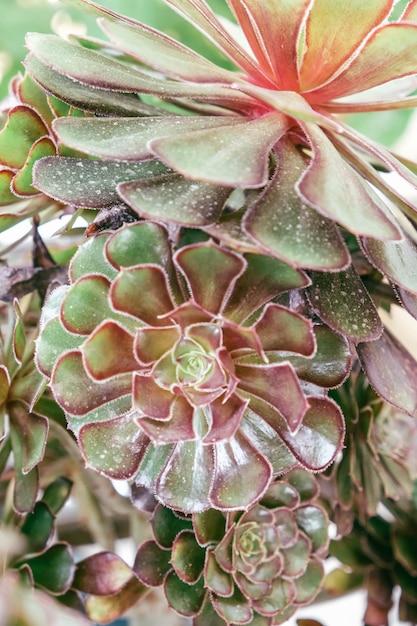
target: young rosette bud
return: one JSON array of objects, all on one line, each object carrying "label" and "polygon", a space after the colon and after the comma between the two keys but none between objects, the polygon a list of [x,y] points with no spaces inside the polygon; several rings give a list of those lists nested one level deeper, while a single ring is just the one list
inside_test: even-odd
[{"label": "young rosette bud", "polygon": [[[79,248],[70,265],[70,284],[53,291],[43,311],[36,357],[39,370],[49,378],[56,401],[63,408],[89,465],[112,478],[134,478],[137,484],[152,489],[166,506],[189,512],[210,508],[239,509],[248,507],[265,492],[274,473],[282,473],[298,464],[317,472],[328,466],[341,448],[345,426],[339,407],[321,392],[316,396],[307,396],[300,379],[326,388],[340,383],[349,370],[350,354],[346,342],[324,326],[315,328],[307,318],[273,301],[286,290],[304,287],[308,281],[305,274],[272,257],[253,254],[242,255],[208,241],[182,246],[174,254],[165,227],[151,222],[139,222],[93,238]],[[330,375],[320,365],[330,345],[334,367]]]},{"label": "young rosette bud", "polygon": [[271,485],[260,501],[244,512],[224,514],[213,510],[195,514],[191,518],[183,518],[159,505],[153,514],[152,525],[155,539],[144,543],[138,550],[134,570],[143,583],[152,586],[163,584],[168,603],[180,614],[194,618],[193,626],[223,626],[231,624],[248,624],[254,626],[270,626],[284,623],[300,606],[308,604],[316,597],[324,577],[323,560],[327,553],[328,539],[328,518],[316,501],[318,489],[314,477],[303,470],[296,469]]}]

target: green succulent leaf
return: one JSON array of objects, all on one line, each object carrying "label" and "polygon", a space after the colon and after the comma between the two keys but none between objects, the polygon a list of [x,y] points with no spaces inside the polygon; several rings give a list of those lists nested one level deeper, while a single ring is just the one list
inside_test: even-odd
[{"label": "green succulent leaf", "polygon": [[169,605],[179,614],[188,617],[192,617],[200,612],[204,602],[207,592],[204,586],[204,580],[202,576],[199,581],[193,585],[188,584],[184,582],[172,571],[165,579],[164,588],[165,594]]},{"label": "green succulent leaf", "polygon": [[198,581],[203,571],[205,558],[205,550],[198,545],[193,532],[185,530],[177,536],[172,547],[171,559],[171,563],[178,577],[184,582],[192,585]]},{"label": "green succulent leaf", "polygon": [[0,132],[0,163],[11,168],[20,168],[24,166],[27,156],[33,145],[40,138],[49,134],[45,124],[34,110],[24,105],[18,105],[9,111],[8,121],[6,125]]},{"label": "green succulent leaf", "polygon": [[65,593],[70,587],[72,583],[75,569],[75,566],[72,554],[68,544],[64,543],[57,543],[41,554],[28,559],[25,562],[31,569],[35,583],[55,595],[59,595]]},{"label": "green succulent leaf", "polygon": [[158,505],[155,510],[151,520],[151,525],[156,540],[160,548],[171,549],[176,538],[180,532],[192,528],[191,521],[177,515],[170,509],[161,505]]},{"label": "green succulent leaf", "polygon": [[102,161],[64,157],[45,158],[38,162],[34,171],[34,184],[36,188],[54,199],[80,207],[98,208],[119,202],[119,198],[116,188],[119,183],[156,176],[166,171],[166,167],[156,160],[140,161],[133,163],[121,163],[117,161]]},{"label": "green succulent leaf", "polygon": [[299,605],[311,603],[318,593],[324,578],[324,569],[322,563],[314,559],[312,559],[309,563],[305,572],[300,577],[296,579],[296,591],[295,600]]},{"label": "green succulent leaf", "polygon": [[21,532],[26,537],[28,552],[40,552],[44,549],[52,535],[54,528],[54,516],[49,509],[49,507],[42,501],[38,501],[35,505],[34,510],[27,515],[21,528]]},{"label": "green succulent leaf", "polygon": [[72,486],[72,482],[66,477],[60,477],[46,487],[42,497],[42,502],[47,505],[52,514],[55,515],[59,512],[66,502],[70,494]]},{"label": "green succulent leaf", "polygon": [[155,587],[162,584],[167,574],[172,568],[170,561],[171,555],[170,551],[162,549],[153,541],[149,541],[142,544],[138,550],[133,568],[134,572],[142,583],[148,586]]},{"label": "green succulent leaf", "polygon": [[91,621],[100,624],[106,624],[110,621],[114,621],[120,617],[146,594],[148,590],[134,575],[127,584],[118,592],[110,596],[88,596],[85,602],[85,607],[87,615]]},{"label": "green succulent leaf", "polygon": [[16,464],[24,474],[28,474],[43,458],[49,426],[46,418],[28,412],[20,403],[14,402],[10,407],[11,422],[10,426],[13,451]]},{"label": "green succulent leaf", "polygon": [[39,190],[33,186],[33,170],[34,166],[39,159],[55,156],[57,150],[56,146],[52,140],[48,137],[42,137],[36,141],[28,152],[27,158],[22,168],[15,176],[12,182],[11,189],[18,196],[31,196],[39,193]]}]

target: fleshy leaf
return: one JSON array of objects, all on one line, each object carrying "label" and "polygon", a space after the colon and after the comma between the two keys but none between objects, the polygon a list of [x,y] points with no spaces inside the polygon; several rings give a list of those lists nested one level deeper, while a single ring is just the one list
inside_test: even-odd
[{"label": "fleshy leaf", "polygon": [[190,227],[204,226],[216,222],[230,193],[230,189],[197,181],[189,181],[177,175],[168,175],[151,179],[122,184],[118,186],[119,194],[124,201],[142,217],[178,223]]},{"label": "fleshy leaf", "polygon": [[16,195],[27,196],[31,196],[40,192],[33,185],[33,168],[36,162],[41,158],[53,157],[56,153],[56,147],[52,140],[48,137],[42,137],[34,143],[29,152],[26,160],[21,170],[15,176],[12,183],[12,190]]},{"label": "fleshy leaf", "polygon": [[277,169],[273,178],[265,190],[248,208],[243,221],[244,229],[266,250],[290,264],[300,267],[322,270],[342,269],[349,264],[349,254],[336,227],[332,221],[319,214],[301,199],[294,189],[302,171],[306,168],[305,160],[297,150],[288,140],[284,139],[277,144],[276,151],[278,158]]},{"label": "fleshy leaf", "polygon": [[417,416],[417,368],[415,360],[400,343],[386,330],[379,340],[357,345],[358,354],[365,372],[373,388],[387,401],[412,416]]},{"label": "fleshy leaf", "polygon": [[192,585],[199,579],[203,571],[205,556],[205,551],[197,543],[193,532],[189,531],[184,531],[178,535],[173,544],[171,556],[171,563],[177,575],[182,581]]},{"label": "fleshy leaf", "polygon": [[282,350],[292,352],[296,352],[305,356],[312,356],[315,350],[316,345],[313,331],[313,327],[310,321],[287,308],[274,304],[269,304],[265,308],[261,317],[257,322],[255,327],[264,351],[277,351]]},{"label": "fleshy leaf", "polygon": [[45,125],[37,113],[32,109],[23,105],[18,105],[9,112],[7,124],[0,132],[0,163],[12,168],[21,168],[25,163],[29,152],[33,144],[42,136],[48,135],[48,131]]},{"label": "fleshy leaf", "polygon": [[162,548],[171,549],[175,539],[181,531],[191,529],[192,525],[190,519],[186,519],[177,515],[170,509],[159,504],[155,509],[155,510],[151,520],[151,524],[154,536],[158,545]]},{"label": "fleshy leaf", "polygon": [[85,602],[85,607],[87,615],[94,623],[103,624],[107,624],[111,621],[113,621],[120,617],[130,608],[139,601],[142,596],[147,592],[147,588],[142,585],[134,575],[127,584],[118,592],[110,596],[88,596]]},{"label": "fleshy leaf", "polygon": [[128,164],[119,162],[108,161],[104,162],[95,160],[61,157],[45,158],[38,162],[34,170],[34,185],[38,189],[54,199],[80,207],[89,207],[96,208],[116,203],[120,200],[115,187],[120,183],[158,175],[166,171],[166,167],[157,160],[140,161]]},{"label": "fleshy leaf", "polygon": [[133,568],[140,581],[144,584],[153,587],[158,586],[162,584],[167,573],[172,567],[170,562],[171,554],[170,550],[164,550],[159,547],[155,541],[147,541],[139,547]]},{"label": "fleshy leaf", "polygon": [[382,331],[382,325],[376,309],[360,278],[352,266],[345,271],[334,273],[320,273],[316,272],[312,274],[313,285],[308,290],[311,303],[314,309],[327,324],[334,330],[348,337],[354,342],[371,341],[379,337]]},{"label": "fleshy leaf", "polygon": [[43,458],[49,426],[47,419],[29,412],[25,409],[21,403],[15,402],[9,404],[9,413],[11,421],[10,425],[13,451],[16,463],[24,475],[28,474]]},{"label": "fleshy leaf", "polygon": [[100,552],[89,557],[78,563],[72,585],[76,589],[88,594],[108,596],[118,592],[123,587],[128,583],[132,576],[132,571],[122,559],[114,553],[110,552]]},{"label": "fleshy leaf", "polygon": [[[69,275],[73,283],[84,276],[97,273],[102,275],[111,280],[117,275],[116,271],[105,259],[103,252],[105,246],[109,235],[103,233],[87,240],[83,245],[79,247],[77,251],[71,260],[69,268]],[[54,290],[51,295],[58,291]],[[59,307],[56,312],[58,314]]]},{"label": "fleshy leaf", "polygon": [[105,252],[108,261],[117,269],[132,267],[137,265],[148,264],[158,265],[166,269],[170,275],[172,272],[171,249],[167,237],[167,231],[159,224],[148,222],[143,222],[126,226],[121,228],[110,237],[106,245]]},{"label": "fleshy leaf", "polygon": [[82,347],[82,352],[86,371],[95,380],[100,381],[122,373],[133,371],[138,368],[138,363],[134,357],[133,348],[134,337],[118,324],[111,320],[107,320],[98,326],[88,338]]},{"label": "fleshy leaf", "polygon": [[324,578],[324,571],[322,563],[314,559],[309,562],[306,571],[296,581],[296,592],[295,601],[301,605],[311,603],[313,599],[317,596]]},{"label": "fleshy leaf", "polygon": [[400,242],[385,242],[372,239],[365,239],[361,241],[366,255],[372,264],[397,285],[416,295],[417,295],[417,249],[415,244],[410,239],[406,238]]},{"label": "fleshy leaf", "polygon": [[274,112],[238,125],[226,125],[221,128],[188,132],[178,137],[169,137],[152,140],[149,145],[153,152],[167,164],[184,176],[231,187],[259,187],[266,183],[268,178],[269,153],[273,146],[287,130],[287,119],[279,113]]},{"label": "fleshy leaf", "polygon": [[207,592],[204,586],[204,581],[203,576],[195,585],[190,585],[184,582],[172,571],[165,580],[164,589],[168,603],[178,614],[189,617],[193,616],[200,612],[202,606]]},{"label": "fleshy leaf", "polygon": [[54,517],[49,508],[43,501],[37,501],[32,512],[27,515],[21,528],[21,533],[25,536],[26,542],[27,552],[40,552],[44,549],[53,533],[54,527]]},{"label": "fleshy leaf", "polygon": [[118,480],[131,478],[135,473],[146,450],[149,440],[140,430],[130,414],[103,423],[89,424],[82,427],[79,433],[79,442],[86,459],[97,471]]},{"label": "fleshy leaf", "polygon": [[72,555],[69,547],[66,543],[57,543],[41,554],[25,560],[32,572],[36,584],[48,590],[53,594],[61,594],[66,592],[70,587],[72,583],[75,567]]}]

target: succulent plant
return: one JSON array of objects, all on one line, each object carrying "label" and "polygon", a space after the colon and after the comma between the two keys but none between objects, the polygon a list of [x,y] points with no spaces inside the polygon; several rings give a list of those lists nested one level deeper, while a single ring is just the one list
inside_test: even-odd
[{"label": "succulent plant", "polygon": [[290,472],[280,479],[273,482],[260,501],[243,512],[226,514],[213,510],[184,517],[160,505],[156,507],[151,522],[155,539],[146,542],[138,549],[134,569],[143,584],[154,586],[163,584],[168,603],[180,614],[193,617],[193,625],[257,624],[266,626],[284,623],[298,607],[311,602],[318,592],[324,576],[323,562],[328,546],[327,517],[317,501],[318,488],[314,477],[305,471],[297,469]]},{"label": "succulent plant", "polygon": [[[71,284],[54,290],[43,310],[36,359],[40,371],[50,378],[55,399],[67,414],[70,427],[74,430],[88,464],[114,478],[134,478],[140,484],[154,488],[163,503],[188,512],[213,507],[228,509],[247,508],[267,489],[273,473],[281,473],[298,463],[316,472],[328,466],[339,451],[344,435],[344,421],[338,406],[320,393],[305,393],[302,381],[326,388],[340,384],[350,370],[351,354],[344,340],[322,325],[315,328],[308,319],[274,301],[281,293],[306,285],[306,275],[271,257],[249,254],[245,257],[209,241],[182,246],[173,254],[166,230],[154,222],[139,222],[112,233],[97,236],[80,247],[70,265]],[[321,360],[331,349],[334,371],[321,373]]]}]

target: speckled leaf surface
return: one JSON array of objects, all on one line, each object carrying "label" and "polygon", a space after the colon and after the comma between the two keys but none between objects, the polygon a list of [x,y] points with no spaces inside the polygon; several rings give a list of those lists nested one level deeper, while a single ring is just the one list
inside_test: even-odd
[{"label": "speckled leaf surface", "polygon": [[326,324],[336,331],[346,336],[354,342],[370,341],[380,337],[382,330],[382,325],[375,307],[360,278],[352,266],[345,271],[334,273],[322,273],[316,272],[312,273],[313,284],[308,290],[310,300],[314,309]]},{"label": "speckled leaf surface", "polygon": [[364,251],[370,262],[394,283],[417,296],[417,246],[406,236],[403,241],[397,242],[385,242],[372,239],[363,239],[362,244]]},{"label": "speckled leaf surface", "polygon": [[117,161],[103,161],[65,157],[42,158],[34,167],[34,184],[36,188],[54,199],[80,207],[87,207],[96,208],[119,202],[117,187],[118,183],[156,176],[165,172],[167,168],[161,163],[154,159],[130,163],[124,163]]},{"label": "speckled leaf surface", "polygon": [[88,594],[103,596],[108,596],[116,593],[129,582],[132,576],[132,570],[119,556],[112,552],[99,552],[85,559],[78,563],[73,580],[72,587]]}]

